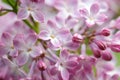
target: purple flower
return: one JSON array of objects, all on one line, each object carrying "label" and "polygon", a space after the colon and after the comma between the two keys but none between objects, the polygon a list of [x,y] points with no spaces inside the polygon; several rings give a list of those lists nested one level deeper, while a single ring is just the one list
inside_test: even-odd
[{"label": "purple flower", "polygon": [[17,51],[14,47],[13,42],[13,37],[11,36],[12,35],[7,32],[4,32],[1,37],[0,48],[0,56],[2,56],[6,54],[7,56],[7,54],[12,55],[17,53]]},{"label": "purple flower", "polygon": [[[86,25],[89,27],[91,27],[95,25],[96,24],[101,25],[99,24],[103,24],[107,19],[107,16],[103,15],[105,14],[100,13],[100,7],[98,3],[93,3],[90,8],[91,9],[85,9],[87,8],[80,9],[80,13],[81,17],[85,18]],[[89,11],[90,11],[90,12],[89,13]]]},{"label": "purple flower", "polygon": [[13,43],[15,47],[19,52],[18,56],[16,57],[16,61],[18,64],[19,65],[24,65],[28,60],[31,55],[32,58],[36,58],[36,57],[41,55],[39,54],[42,54],[41,46],[40,45],[36,45],[37,37],[35,34],[29,34],[26,38],[23,34],[20,34],[16,35],[16,36],[13,41]]},{"label": "purple flower", "polygon": [[69,69],[74,69],[77,65],[78,64],[76,60],[78,59],[76,58],[70,58],[69,55],[70,55],[67,50],[62,50],[60,54],[60,57],[58,61],[55,65],[57,67],[61,74],[61,76],[63,80],[69,80],[70,74],[68,70]]},{"label": "purple flower", "polygon": [[33,0],[24,0],[26,1],[22,0],[21,0],[21,4],[17,15],[18,15],[18,18],[24,20],[22,19],[27,19],[30,15],[35,19],[33,20],[40,22],[44,22],[44,17],[42,12],[41,11],[42,8],[44,4],[44,0],[37,1],[37,2]]},{"label": "purple flower", "polygon": [[68,39],[70,35],[70,31],[69,30],[65,28],[66,29],[60,28],[58,28],[52,21],[48,21],[47,25],[48,23],[48,27],[44,30],[41,31],[39,35],[39,38],[46,41],[50,41],[50,42],[54,47],[59,48],[60,48],[62,44],[62,40],[67,39]]}]

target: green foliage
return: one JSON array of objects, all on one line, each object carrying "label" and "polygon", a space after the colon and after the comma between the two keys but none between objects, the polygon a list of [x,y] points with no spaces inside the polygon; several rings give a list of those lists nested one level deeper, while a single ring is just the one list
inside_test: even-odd
[{"label": "green foliage", "polygon": [[119,68],[120,64],[120,53],[114,53],[116,58],[116,63],[117,61],[116,66],[118,66]]},{"label": "green foliage", "polygon": [[11,6],[13,10],[13,12],[17,13],[18,7],[17,2],[19,1],[15,0],[3,0],[1,1]]},{"label": "green foliage", "polygon": [[86,50],[86,54],[89,55],[93,55],[93,53],[89,46],[87,46]]},{"label": "green foliage", "polygon": [[11,3],[11,5],[15,5],[16,4],[16,0],[2,0],[2,2],[3,2],[10,5]]}]

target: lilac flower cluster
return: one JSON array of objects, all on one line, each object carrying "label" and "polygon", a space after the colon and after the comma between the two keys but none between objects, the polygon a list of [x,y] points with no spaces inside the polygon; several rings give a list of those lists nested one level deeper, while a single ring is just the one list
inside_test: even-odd
[{"label": "lilac flower cluster", "polygon": [[[120,14],[119,9],[120,1],[118,0],[111,1],[107,0],[2,0],[0,3],[0,16],[7,15],[12,13],[16,20],[12,24],[8,25],[6,29],[2,33],[0,39],[0,80],[120,80],[120,72],[119,67],[116,67],[116,58],[114,54],[119,53],[120,51]],[[7,2],[8,8],[5,5]]]}]

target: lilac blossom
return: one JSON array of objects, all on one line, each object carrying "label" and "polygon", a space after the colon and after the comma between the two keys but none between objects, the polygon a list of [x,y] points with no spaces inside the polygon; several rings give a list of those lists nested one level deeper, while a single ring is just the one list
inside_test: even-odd
[{"label": "lilac blossom", "polygon": [[85,21],[87,26],[90,27],[94,26],[96,24],[100,25],[104,23],[107,19],[107,16],[99,12],[100,11],[100,7],[98,3],[93,3],[90,8],[91,9],[85,9],[87,8],[80,9],[80,12],[79,10],[81,17],[82,17],[86,19]]},{"label": "lilac blossom", "polygon": [[[0,0],[0,28],[1,26],[0,33],[0,80],[120,80],[120,66],[119,62],[120,58],[119,54],[120,50],[120,21],[119,6],[120,2],[117,0],[112,1],[106,0]],[[12,17],[13,19],[12,21],[8,16]],[[6,27],[3,30],[2,27]]]},{"label": "lilac blossom", "polygon": [[4,32],[1,37],[0,48],[0,53],[1,51],[0,55],[2,56],[6,54],[12,55],[16,53],[17,53],[17,51],[14,47],[13,42],[13,37],[11,36],[12,35],[6,32]]},{"label": "lilac blossom", "polygon": [[18,56],[16,57],[16,61],[19,65],[23,65],[24,64],[28,61],[30,55],[33,59],[34,58],[38,56],[40,56],[41,53],[42,55],[42,50],[40,49],[40,45],[36,45],[37,37],[35,34],[30,34],[26,37],[23,36],[25,35],[19,34],[17,35],[16,35],[13,41],[13,43],[15,47],[19,52],[18,51]]},{"label": "lilac blossom", "polygon": [[44,18],[42,13],[41,10],[41,9],[44,4],[44,0],[24,0],[26,1],[22,0],[21,0],[21,4],[20,8],[18,12],[18,18],[21,19],[26,19],[31,15],[34,19],[36,21],[40,22],[44,22]]}]

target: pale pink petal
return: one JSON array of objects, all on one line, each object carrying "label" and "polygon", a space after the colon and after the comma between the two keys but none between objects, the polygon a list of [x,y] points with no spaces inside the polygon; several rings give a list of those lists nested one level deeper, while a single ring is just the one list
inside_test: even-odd
[{"label": "pale pink petal", "polygon": [[25,4],[26,3],[31,1],[29,0],[20,0],[20,2]]},{"label": "pale pink petal", "polygon": [[75,7],[73,8],[77,7],[78,3],[78,0],[67,0],[67,4],[70,6]]},{"label": "pale pink petal", "polygon": [[95,20],[90,20],[89,17],[86,21],[86,25],[89,27],[91,27],[95,25]]},{"label": "pale pink petal", "polygon": [[115,28],[120,29],[120,17],[118,17],[114,24],[115,26]]},{"label": "pale pink petal", "polygon": [[79,12],[80,12],[80,16],[86,18],[88,15],[89,14],[87,9],[80,9]]},{"label": "pale pink petal", "polygon": [[63,10],[64,8],[64,1],[60,0],[59,1],[55,1],[54,3],[54,7],[58,10]]},{"label": "pale pink petal", "polygon": [[40,39],[45,40],[49,40],[50,39],[50,35],[48,31],[44,30],[42,30],[38,36]]},{"label": "pale pink petal", "polygon": [[9,55],[15,58],[16,57],[18,56],[18,51],[13,49],[11,49]]},{"label": "pale pink petal", "polygon": [[61,75],[63,80],[69,80],[69,73],[67,69],[63,68],[61,68]]},{"label": "pale pink petal", "polygon": [[71,42],[67,42],[69,43],[66,43],[66,48],[73,50],[75,50],[79,48],[80,44],[75,43]]},{"label": "pale pink petal", "polygon": [[31,51],[30,55],[33,59],[34,58],[40,56],[43,52],[40,47],[35,47],[32,49],[32,53]]},{"label": "pale pink petal", "polygon": [[17,35],[16,35],[13,41],[13,44],[16,49],[23,50],[25,49],[25,44],[23,35],[19,34]]},{"label": "pale pink petal", "polygon": [[29,13],[26,8],[20,8],[17,14],[18,19],[27,19],[29,17]]},{"label": "pale pink petal", "polygon": [[99,11],[99,7],[98,3],[95,3],[91,5],[90,12],[92,15],[96,15]]},{"label": "pale pink petal", "polygon": [[5,32],[4,32],[1,37],[1,41],[6,45],[8,46],[9,45],[12,43],[12,37],[9,33]]},{"label": "pale pink petal", "polygon": [[35,34],[28,34],[30,35],[26,38],[26,42],[28,46],[32,46],[36,43],[37,39],[37,35]]},{"label": "pale pink petal", "polygon": [[72,34],[71,34],[69,29],[61,28],[63,29],[59,29],[58,33],[57,31],[57,36],[56,36],[59,40],[63,41],[67,41],[71,39],[72,38]]},{"label": "pale pink petal", "polygon": [[61,45],[60,41],[56,38],[52,39],[51,40],[51,44],[52,42],[53,46],[58,47],[62,46]]},{"label": "pale pink petal", "polygon": [[8,47],[7,49],[6,46],[0,43],[0,57],[8,53],[9,51]]},{"label": "pale pink petal", "polygon": [[22,66],[27,63],[29,56],[26,52],[22,52],[24,53],[20,53],[20,54],[16,59],[16,63],[20,66]]},{"label": "pale pink petal", "polygon": [[117,31],[113,37],[114,40],[119,40],[120,38],[120,31]]},{"label": "pale pink petal", "polygon": [[54,46],[51,42],[47,42],[48,49],[49,48],[53,50],[59,50],[60,48],[61,47]]},{"label": "pale pink petal", "polygon": [[62,50],[60,54],[60,58],[63,60],[66,60],[67,59],[69,54],[67,50],[65,49],[63,50]]},{"label": "pale pink petal", "polygon": [[78,20],[76,19],[69,19],[71,20],[67,20],[66,25],[67,23],[67,27],[71,29],[71,28],[75,28],[74,27],[78,22]]},{"label": "pale pink petal", "polygon": [[102,25],[104,23],[108,20],[108,17],[106,16],[107,15],[101,14],[96,18],[96,21],[95,21],[98,25]]},{"label": "pale pink petal", "polygon": [[72,69],[76,67],[78,63],[77,62],[77,61],[70,60],[66,62],[66,67]]},{"label": "pale pink petal", "polygon": [[49,29],[55,31],[53,30],[57,29],[57,26],[55,21],[49,20],[48,20],[47,24],[49,28]]},{"label": "pale pink petal", "polygon": [[37,21],[43,23],[44,21],[44,15],[39,11],[34,11],[36,12],[32,12],[31,14],[35,21]]}]

